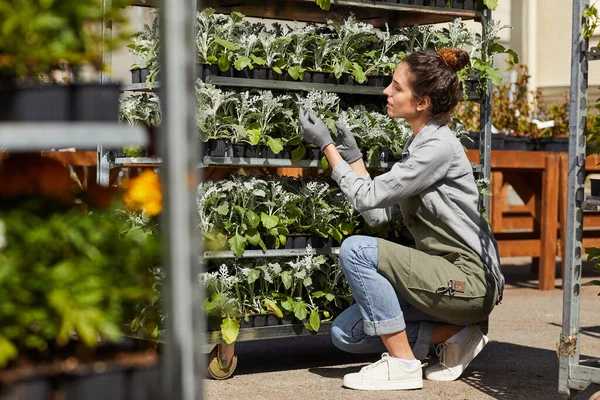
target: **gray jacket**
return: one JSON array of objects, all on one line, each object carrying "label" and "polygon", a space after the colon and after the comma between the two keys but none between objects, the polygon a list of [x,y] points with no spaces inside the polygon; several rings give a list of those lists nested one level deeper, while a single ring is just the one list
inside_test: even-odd
[{"label": "gray jacket", "polygon": [[360,176],[345,162],[341,162],[333,168],[332,176],[348,199],[363,216],[369,225],[376,226],[389,221],[394,213],[398,211],[397,203],[402,199],[418,194],[427,210],[435,215],[450,228],[468,245],[479,254],[492,273],[497,283],[501,300],[505,281],[501,272],[497,245],[489,225],[478,209],[479,193],[473,176],[472,167],[460,142],[449,128],[437,121],[432,120],[416,135],[411,137],[405,146],[401,161],[394,164],[390,171],[374,178]]}]

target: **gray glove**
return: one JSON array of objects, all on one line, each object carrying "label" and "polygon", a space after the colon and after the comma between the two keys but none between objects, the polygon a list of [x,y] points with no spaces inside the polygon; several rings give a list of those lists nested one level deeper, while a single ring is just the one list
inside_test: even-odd
[{"label": "gray glove", "polygon": [[313,112],[308,112],[301,108],[299,111],[299,119],[302,126],[304,140],[309,143],[316,145],[322,150],[328,145],[334,143],[329,129],[323,121]]},{"label": "gray glove", "polygon": [[339,121],[335,121],[335,125],[338,131],[338,135],[333,139],[335,140],[336,148],[342,157],[346,162],[351,163],[356,161],[362,158],[362,154],[358,147],[357,143],[351,131],[344,124]]}]

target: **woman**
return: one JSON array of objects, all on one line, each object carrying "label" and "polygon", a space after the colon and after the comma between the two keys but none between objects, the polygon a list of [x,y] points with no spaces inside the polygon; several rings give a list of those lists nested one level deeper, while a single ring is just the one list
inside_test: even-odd
[{"label": "woman", "polygon": [[332,176],[352,204],[372,227],[386,222],[399,210],[416,243],[416,250],[378,238],[363,236],[351,236],[342,243],[339,257],[356,302],[334,321],[332,335],[334,343],[343,350],[356,353],[369,353],[387,350],[379,361],[344,377],[344,387],[365,390],[393,390],[422,388],[423,373],[420,360],[427,356],[430,344],[437,344],[438,363],[427,368],[424,373],[426,379],[447,381],[457,379],[489,340],[474,324],[485,319],[502,297],[504,279],[500,270],[496,244],[488,224],[477,208],[479,195],[473,176],[471,165],[460,142],[444,122],[457,103],[459,96],[458,71],[468,64],[470,56],[464,51],[446,48],[436,52],[429,50],[412,53],[397,67],[392,82],[385,90],[388,116],[395,118],[406,118],[414,133],[404,148],[401,160],[388,172],[373,179],[369,177],[353,136],[345,126],[336,124],[339,132],[335,143],[326,125],[312,113],[299,112],[305,140],[320,147],[333,167]]}]

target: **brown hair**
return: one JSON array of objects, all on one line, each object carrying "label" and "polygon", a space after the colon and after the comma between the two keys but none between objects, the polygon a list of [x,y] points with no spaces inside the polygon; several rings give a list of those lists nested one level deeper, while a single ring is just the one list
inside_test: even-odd
[{"label": "brown hair", "polygon": [[443,48],[437,51],[431,50],[426,50],[414,52],[406,56],[403,62],[407,63],[411,71],[409,81],[414,94],[419,97],[430,96],[432,104],[432,115],[438,119],[447,117],[457,104],[459,99],[460,90],[457,72],[463,68],[468,64],[470,59],[468,53],[465,51],[452,48]]}]

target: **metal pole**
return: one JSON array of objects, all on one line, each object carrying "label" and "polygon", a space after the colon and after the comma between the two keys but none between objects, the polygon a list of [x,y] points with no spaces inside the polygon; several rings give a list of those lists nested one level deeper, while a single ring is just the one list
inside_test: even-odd
[{"label": "metal pole", "polygon": [[[109,10],[112,6],[112,0],[103,0],[102,5],[103,18],[102,25],[102,59],[103,65],[111,67],[112,61],[112,52],[106,48],[106,41],[112,37],[112,20],[106,18],[106,10]],[[110,167],[108,158],[109,152],[108,148],[101,146],[97,146],[97,169],[96,180],[98,184],[105,187],[109,186],[110,174]],[[110,73],[102,69],[100,72],[100,83],[110,83],[111,79]]]},{"label": "metal pole", "polygon": [[589,0],[573,0],[571,75],[569,136],[568,185],[566,225],[565,264],[563,296],[563,319],[558,354],[560,361],[558,392],[568,398],[571,394],[571,367],[579,364],[579,317],[582,262],[582,248],[583,214],[581,205],[584,199],[585,155],[586,146],[585,133],[587,108],[588,64],[585,53],[588,47],[588,40],[582,37],[583,12],[589,5]]},{"label": "metal pole", "polygon": [[[492,100],[492,85],[489,81],[486,87],[483,101],[480,108],[480,146],[479,150],[480,154],[480,163],[482,167],[481,177],[490,180],[491,174],[491,152]],[[483,11],[482,24],[482,36],[485,41],[488,24],[492,23],[492,17],[491,10],[487,9]],[[480,197],[488,219],[490,218],[490,196],[484,195]],[[487,46],[481,49],[484,56],[487,51]]]},{"label": "metal pole", "polygon": [[159,134],[159,155],[163,161],[161,176],[164,187],[164,206],[162,214],[163,234],[163,258],[167,279],[166,307],[168,316],[166,339],[164,398],[175,400],[190,400],[202,398],[200,373],[202,349],[201,336],[204,322],[200,315],[201,301],[198,279],[199,265],[198,261],[201,247],[196,219],[197,213],[195,198],[198,179],[196,166],[199,160],[199,142],[195,126],[196,99],[194,81],[195,44],[194,39],[194,21],[197,6],[190,0],[161,0],[160,8],[161,65],[164,73],[160,93],[164,110],[164,118]]}]

